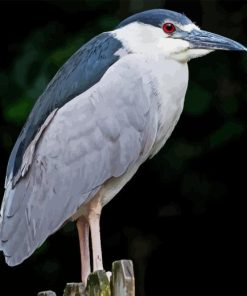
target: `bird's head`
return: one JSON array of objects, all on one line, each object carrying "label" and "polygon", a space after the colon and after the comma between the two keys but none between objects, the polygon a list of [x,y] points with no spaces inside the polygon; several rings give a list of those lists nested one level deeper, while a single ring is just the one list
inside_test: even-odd
[{"label": "bird's head", "polygon": [[247,51],[247,48],[237,42],[225,37],[209,32],[202,30],[197,26],[188,18],[182,14],[167,10],[159,9],[148,10],[129,17],[120,23],[114,32],[115,32],[117,38],[132,52],[145,53],[158,53],[182,62],[186,62],[191,59],[205,55],[215,50],[224,50]]}]

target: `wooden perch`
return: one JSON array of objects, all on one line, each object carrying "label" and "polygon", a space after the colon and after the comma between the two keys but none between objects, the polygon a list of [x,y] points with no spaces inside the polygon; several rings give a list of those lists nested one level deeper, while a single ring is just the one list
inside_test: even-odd
[{"label": "wooden perch", "polygon": [[101,271],[97,271],[89,275],[87,283],[86,294],[88,296],[111,296],[110,285],[107,275],[105,271],[99,270]]},{"label": "wooden perch", "polygon": [[85,292],[85,287],[83,283],[67,283],[67,284],[64,290],[63,296],[79,296],[83,295],[82,296],[86,295]]},{"label": "wooden perch", "polygon": [[[134,276],[133,265],[131,261],[127,260],[120,260],[122,261],[117,261],[112,264],[112,275],[109,276],[110,272],[106,272],[102,270],[94,272],[89,275],[86,288],[82,283],[68,283],[65,288],[63,296],[122,296],[135,296],[135,280]],[[37,296],[56,296],[55,292],[49,291],[39,292]]]},{"label": "wooden perch", "polygon": [[43,292],[39,292],[37,296],[56,296],[56,293],[52,291],[41,291]]},{"label": "wooden perch", "polygon": [[112,286],[112,296],[120,296],[118,295],[125,296],[135,296],[135,283],[133,266],[132,261],[126,260],[120,260],[122,261],[117,261],[113,263],[112,268],[112,278],[111,282]]}]

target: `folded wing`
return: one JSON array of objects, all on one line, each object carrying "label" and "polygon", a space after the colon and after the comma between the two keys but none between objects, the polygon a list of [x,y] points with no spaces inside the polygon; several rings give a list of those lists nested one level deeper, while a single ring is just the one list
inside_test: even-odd
[{"label": "folded wing", "polygon": [[44,130],[36,146],[29,169],[14,187],[9,182],[6,189],[0,217],[0,247],[4,252],[8,265],[17,265],[33,253],[36,248],[42,244],[47,237],[61,227],[77,210],[84,203],[92,198],[104,183],[111,178],[121,176],[133,165],[142,163],[148,156],[155,139],[158,124],[155,103],[149,100],[155,96],[152,89],[150,74],[141,56],[129,55],[113,64],[98,83],[83,93],[71,100],[58,110]]}]

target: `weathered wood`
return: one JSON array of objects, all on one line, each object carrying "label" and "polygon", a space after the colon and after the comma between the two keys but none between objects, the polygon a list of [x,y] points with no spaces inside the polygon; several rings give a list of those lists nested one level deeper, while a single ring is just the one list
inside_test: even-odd
[{"label": "weathered wood", "polygon": [[[68,283],[65,288],[63,296],[135,296],[135,281],[132,261],[128,260],[122,260],[120,261],[115,261],[112,265],[112,273],[101,270],[90,274],[87,281],[87,286],[86,289],[83,283]],[[56,296],[56,293],[52,291],[44,291],[38,293],[38,296]]]},{"label": "weathered wood", "polygon": [[64,290],[63,296],[86,296],[85,289],[85,287],[83,283],[67,283],[67,284]]},{"label": "weathered wood", "polygon": [[101,270],[90,274],[87,281],[86,295],[89,296],[111,296],[110,285],[106,272],[102,270]]},{"label": "weathered wood", "polygon": [[56,293],[52,291],[48,290],[50,291],[43,291],[38,293],[37,296],[56,296]]},{"label": "weathered wood", "polygon": [[135,282],[133,266],[132,261],[128,260],[120,260],[122,261],[117,261],[113,263],[112,268],[112,275],[111,282],[112,296],[135,296]]}]

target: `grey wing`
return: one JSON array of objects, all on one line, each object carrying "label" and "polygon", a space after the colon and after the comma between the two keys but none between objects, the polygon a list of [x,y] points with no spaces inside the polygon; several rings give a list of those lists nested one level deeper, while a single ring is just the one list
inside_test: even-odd
[{"label": "grey wing", "polygon": [[0,247],[4,252],[8,265],[16,265],[32,254],[35,249],[42,244],[47,237],[58,229],[76,212],[79,207],[93,196],[108,179],[122,175],[134,164],[141,164],[148,156],[155,139],[158,124],[155,104],[150,101],[153,96],[149,74],[144,71],[141,58],[130,55],[122,59],[111,67],[97,84],[82,94],[73,99],[56,112],[49,125],[43,133],[38,143],[28,173],[12,188],[10,183],[6,189],[0,217]]},{"label": "grey wing", "polygon": [[28,148],[35,148],[34,142],[30,145],[35,136],[37,142],[39,139],[38,134],[41,135],[42,131],[41,127],[45,129],[44,122],[51,118],[53,113],[58,109],[78,95],[86,91],[100,80],[109,67],[115,63],[119,59],[118,50],[122,48],[122,54],[126,54],[121,42],[114,38],[111,33],[102,33],[92,39],[71,56],[67,62],[62,66],[47,86],[45,90],[37,100],[17,140],[10,156],[7,168],[5,187],[6,188],[8,182],[12,181],[13,187],[19,181],[20,177],[24,175],[28,171],[32,158],[31,154],[26,163],[23,163],[23,158]]}]

